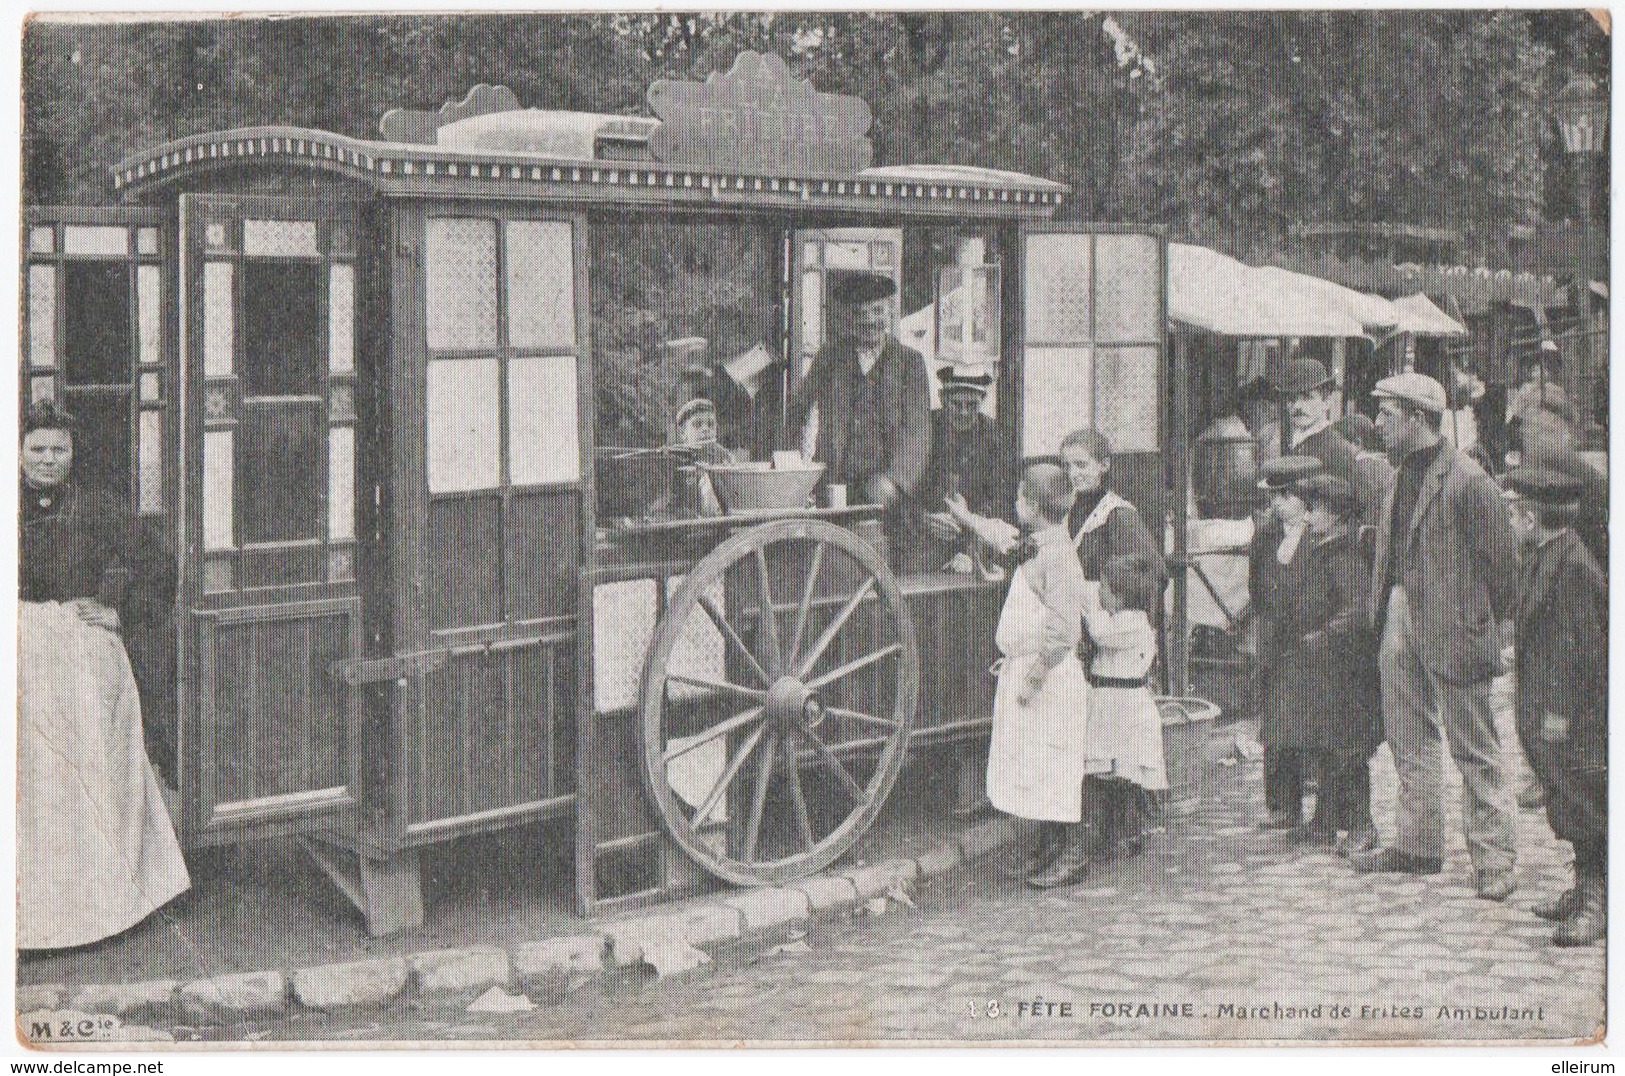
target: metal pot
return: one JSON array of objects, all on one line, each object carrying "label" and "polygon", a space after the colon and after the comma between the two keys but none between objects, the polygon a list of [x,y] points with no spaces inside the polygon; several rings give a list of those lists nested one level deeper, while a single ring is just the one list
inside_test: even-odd
[{"label": "metal pot", "polygon": [[1220,417],[1194,442],[1192,478],[1198,509],[1204,518],[1240,519],[1251,514],[1258,475],[1258,446],[1253,436],[1238,415]]}]

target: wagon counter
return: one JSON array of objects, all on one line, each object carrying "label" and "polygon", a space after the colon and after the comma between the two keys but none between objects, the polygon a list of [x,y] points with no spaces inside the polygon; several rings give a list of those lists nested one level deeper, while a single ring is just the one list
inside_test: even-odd
[{"label": "wagon counter", "polygon": [[75,307],[85,265],[128,281],[125,330],[142,391],[131,396],[131,502],[166,521],[179,555],[179,763],[182,841],[194,847],[296,833],[380,933],[421,919],[416,849],[461,835],[548,818],[574,818],[580,910],[674,894],[715,876],[741,884],[795,876],[838,856],[873,818],[910,742],[977,735],[987,718],[998,588],[947,575],[896,576],[868,539],[874,520],[861,510],[614,528],[647,489],[599,466],[598,446],[659,446],[671,379],[656,343],[708,342],[718,360],[757,352],[781,381],[749,399],[763,443],[778,437],[783,395],[834,330],[827,296],[850,273],[885,275],[931,314],[907,319],[908,345],[997,367],[987,404],[1011,488],[1021,459],[1051,453],[1068,429],[1093,423],[1115,442],[1117,486],[1152,519],[1165,516],[1165,240],[1155,229],[1050,225],[1066,187],[1019,173],[943,165],[873,165],[864,102],[818,93],[775,57],[747,53],[706,83],[656,83],[647,117],[525,110],[508,90],[484,85],[437,110],[388,113],[375,140],[286,126],[200,134],[134,155],[113,170],[132,207],[30,214],[25,382],[34,399],[64,391],[58,327],[97,313]]}]

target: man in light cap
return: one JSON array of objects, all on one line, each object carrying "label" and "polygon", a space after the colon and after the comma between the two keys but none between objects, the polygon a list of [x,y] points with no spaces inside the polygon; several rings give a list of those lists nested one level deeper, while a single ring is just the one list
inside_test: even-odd
[{"label": "man in light cap", "polygon": [[1491,681],[1501,671],[1502,623],[1510,614],[1517,576],[1516,546],[1508,514],[1495,485],[1477,464],[1442,440],[1440,426],[1448,402],[1443,387],[1430,376],[1407,372],[1380,380],[1373,392],[1379,403],[1377,427],[1399,470],[1382,510],[1372,584],[1373,627],[1378,631],[1385,734],[1393,753],[1399,783],[1394,844],[1353,860],[1359,872],[1437,873],[1442,867],[1443,837],[1441,730],[1462,777],[1463,825],[1479,897],[1503,901],[1513,890],[1515,807],[1502,770],[1501,748],[1491,708]]},{"label": "man in light cap", "polygon": [[938,369],[941,407],[932,414],[932,441],[929,461],[918,491],[930,538],[924,568],[938,571],[951,562],[954,571],[971,572],[974,543],[946,509],[949,498],[956,498],[963,510],[981,517],[1004,517],[1010,510],[1008,471],[1014,459],[1005,460],[994,423],[981,409],[994,378],[987,370],[944,366]]},{"label": "man in light cap", "polygon": [[836,338],[824,345],[793,392],[787,411],[786,447],[800,447],[806,456],[827,465],[824,482],[846,485],[849,502],[885,505],[893,545],[917,542],[921,526],[910,506],[911,496],[923,476],[931,447],[931,423],[927,374],[922,354],[899,343],[890,333],[895,284],[889,277],[859,272],[836,281],[831,294],[845,316],[837,320]]}]

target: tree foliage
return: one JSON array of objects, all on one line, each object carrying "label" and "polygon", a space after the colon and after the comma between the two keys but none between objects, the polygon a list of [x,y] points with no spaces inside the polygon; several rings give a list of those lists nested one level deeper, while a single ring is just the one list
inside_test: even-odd
[{"label": "tree foliage", "polygon": [[1038,173],[1072,185],[1067,217],[1162,222],[1175,237],[1213,241],[1238,253],[1279,243],[1296,221],[1394,221],[1457,228],[1480,259],[1496,260],[1508,229],[1566,204],[1570,186],[1550,114],[1552,95],[1579,69],[1608,84],[1607,39],[1583,11],[1390,11],[1155,13],[967,12],[405,16],[185,19],[159,22],[31,21],[24,41],[25,195],[32,202],[101,203],[113,198],[107,168],[137,147],[212,129],[263,123],[303,124],[366,137],[389,107],[433,108],[479,81],[506,82],[527,106],[642,114],[647,84],[659,77],[705,78],[746,48],[776,51],[822,90],[861,95],[874,110],[878,162],[969,163]]}]

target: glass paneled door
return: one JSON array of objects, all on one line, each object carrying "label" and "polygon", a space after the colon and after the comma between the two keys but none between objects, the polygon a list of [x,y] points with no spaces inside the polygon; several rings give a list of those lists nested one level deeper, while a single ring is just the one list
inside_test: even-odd
[{"label": "glass paneled door", "polygon": [[358,586],[358,435],[357,211],[347,203],[309,199],[184,195],[180,201],[186,395],[183,603],[182,780],[188,785],[186,828],[194,843],[236,840],[259,833],[307,830],[325,824],[354,802],[360,708],[359,693],[335,676],[335,665],[358,654],[361,632]]},{"label": "glass paneled door", "polygon": [[391,459],[397,481],[385,503],[394,595],[389,667],[402,762],[393,783],[389,838],[408,845],[564,813],[576,789],[577,590],[593,544],[586,508],[591,502],[590,388],[584,291],[585,223],[578,215],[544,214],[532,206],[494,203],[430,207],[408,203],[393,208],[391,246],[396,255],[390,389]]},{"label": "glass paneled door", "polygon": [[173,250],[173,239],[161,209],[147,207],[36,207],[29,209],[24,238],[25,252],[22,399],[30,403],[52,398],[78,418],[75,471],[79,481],[126,499],[132,510],[160,525],[170,540],[175,536],[173,463],[175,363],[173,336],[174,283],[163,253]]}]

